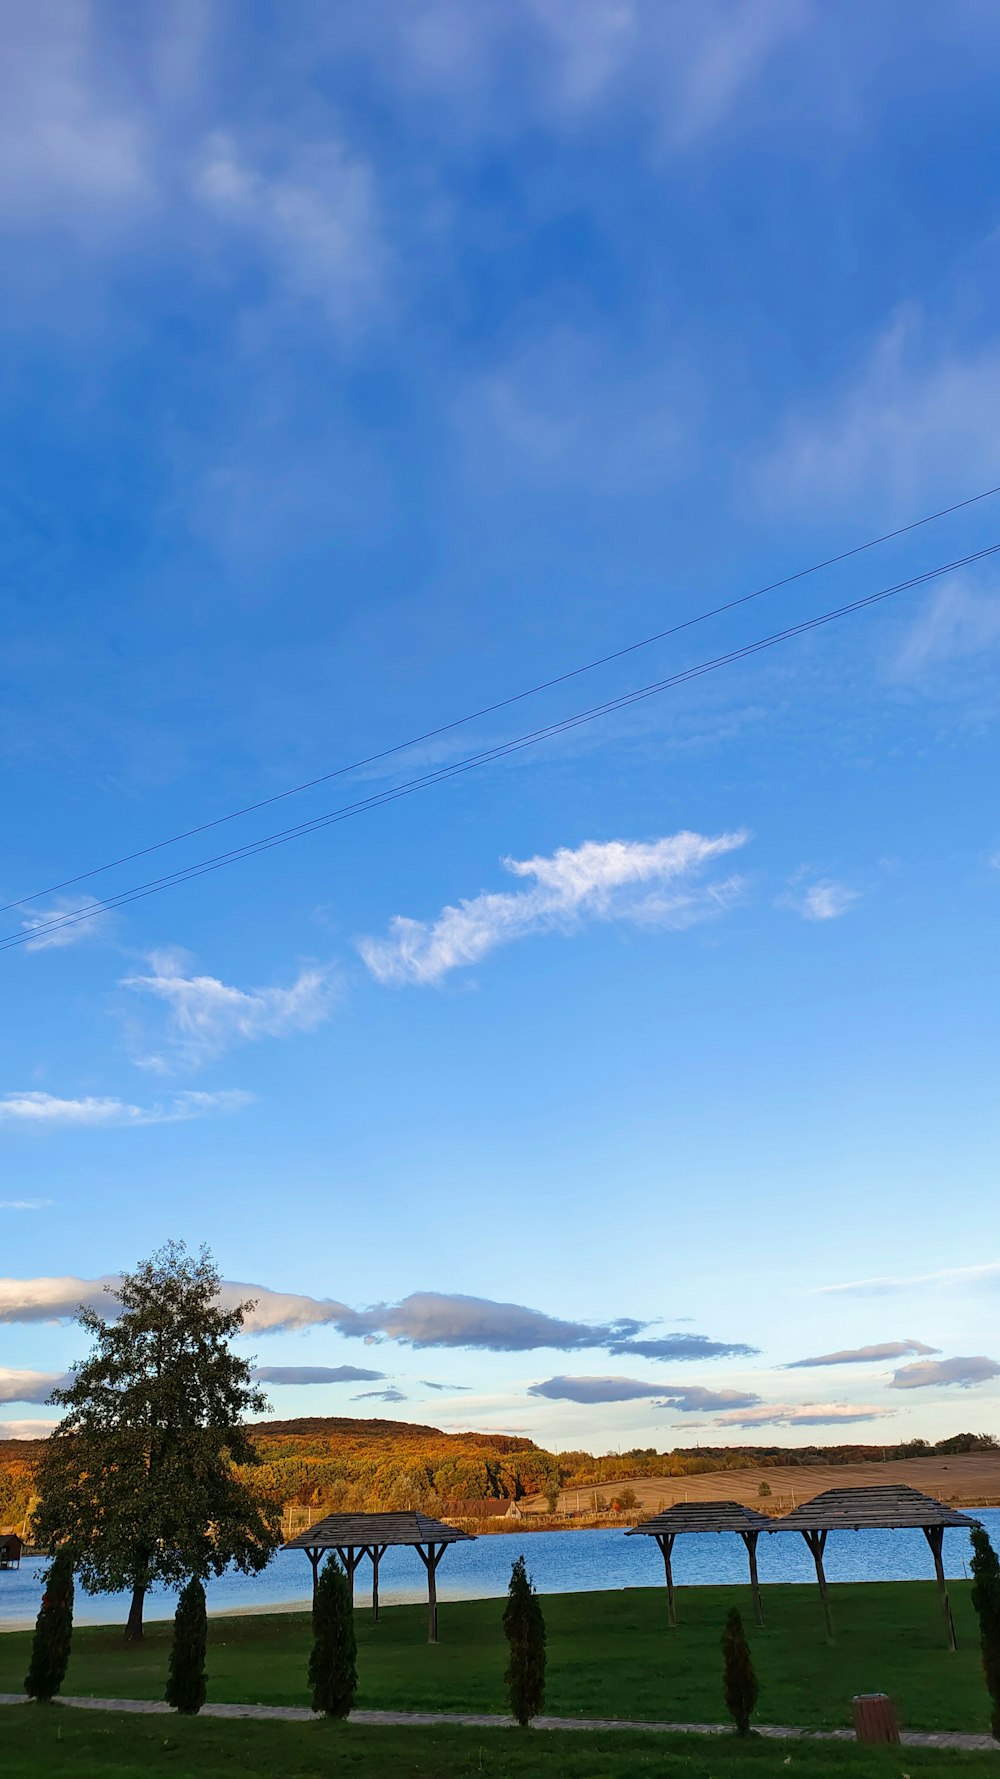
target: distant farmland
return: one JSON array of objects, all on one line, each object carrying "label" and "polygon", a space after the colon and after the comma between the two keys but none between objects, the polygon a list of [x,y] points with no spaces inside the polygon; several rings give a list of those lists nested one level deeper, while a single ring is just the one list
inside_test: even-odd
[{"label": "distant farmland", "polygon": [[[828,1489],[895,1484],[907,1485],[958,1506],[1000,1505],[1000,1454],[1000,1450],[957,1455],[933,1455],[881,1462],[835,1463],[811,1462],[807,1465],[736,1468],[683,1476],[642,1476],[561,1489],[556,1511],[567,1516],[592,1516],[597,1502],[611,1506],[627,1488],[632,1490],[642,1514],[651,1514],[678,1501],[734,1500],[772,1514],[782,1514]],[[524,1513],[548,1514],[549,1506],[545,1496],[533,1495],[520,1503]],[[761,1496],[762,1484],[769,1492]]]}]

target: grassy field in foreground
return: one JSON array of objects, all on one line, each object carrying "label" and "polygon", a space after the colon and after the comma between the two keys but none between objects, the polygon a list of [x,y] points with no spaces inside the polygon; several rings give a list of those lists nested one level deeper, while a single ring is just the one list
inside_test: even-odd
[{"label": "grassy field in foreground", "polygon": [[857,1746],[755,1742],[739,1745],[735,1739],[588,1733],[366,1728],[323,1722],[302,1725],[202,1720],[156,1720],[24,1706],[0,1708],[0,1769],[5,1779],[156,1779],[162,1775],[203,1779],[329,1779],[335,1774],[355,1779],[507,1779],[776,1779],[900,1779],[901,1774],[937,1779],[960,1773],[995,1779],[1000,1773],[1000,1754],[960,1754],[915,1749],[861,1750]]},{"label": "grassy field in foreground", "polygon": [[[665,1594],[659,1589],[547,1596],[543,1602],[548,1632],[548,1714],[718,1722],[724,1718],[719,1641],[727,1607],[737,1603],[744,1612],[760,1683],[760,1721],[829,1728],[850,1723],[850,1696],[861,1691],[886,1691],[896,1699],[904,1728],[988,1731],[988,1709],[968,1584],[954,1584],[952,1592],[960,1649],[952,1655],[944,1646],[938,1598],[933,1583],[846,1584],[831,1589],[838,1641],[830,1648],[823,1639],[817,1590],[801,1585],[765,1589],[766,1628],[754,1629],[747,1588],[695,1588],[679,1594],[680,1626],[672,1632],[665,1624]],[[441,1643],[426,1645],[426,1609],[411,1605],[386,1609],[377,1627],[362,1606],[357,1610],[359,1708],[503,1712],[506,1647],[500,1626],[501,1600],[448,1603],[441,1608]],[[307,1705],[306,1673],[311,1627],[305,1613],[210,1620],[209,1697],[217,1701]],[[155,1624],[138,1650],[124,1646],[119,1628],[77,1628],[65,1693],[104,1698],[162,1698],[171,1626]],[[20,1692],[29,1652],[28,1632],[0,1636],[0,1692]]]}]

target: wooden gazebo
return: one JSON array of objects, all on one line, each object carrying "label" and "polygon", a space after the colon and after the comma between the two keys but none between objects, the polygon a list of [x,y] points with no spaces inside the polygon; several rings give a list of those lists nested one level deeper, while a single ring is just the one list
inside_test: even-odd
[{"label": "wooden gazebo", "polygon": [[813,1558],[823,1606],[827,1635],[832,1641],[833,1629],[823,1558],[828,1534],[834,1530],[878,1530],[921,1529],[931,1550],[946,1626],[948,1645],[953,1650],[957,1647],[954,1626],[943,1567],[943,1533],[947,1527],[971,1528],[980,1522],[906,1485],[833,1489],[820,1494],[788,1514],[769,1523],[770,1532],[800,1531]]},{"label": "wooden gazebo", "polygon": [[776,1522],[750,1508],[733,1501],[680,1502],[628,1531],[625,1536],[648,1535],[655,1538],[663,1557],[667,1588],[669,1625],[676,1626],[675,1590],[672,1569],[672,1554],[675,1538],[682,1533],[711,1533],[736,1532],[746,1545],[757,1624],[764,1624],[756,1558],[757,1543],[761,1531],[775,1529]]},{"label": "wooden gazebo", "polygon": [[372,1614],[376,1622],[379,1616],[379,1563],[389,1546],[408,1546],[414,1548],[424,1565],[428,1580],[429,1642],[438,1642],[436,1572],[447,1546],[455,1541],[470,1541],[473,1535],[416,1512],[395,1513],[334,1514],[322,1519],[283,1546],[283,1550],[305,1550],[312,1567],[314,1600],[318,1581],[319,1565],[325,1554],[335,1552],[344,1568],[353,1592],[355,1572],[364,1557],[370,1558],[373,1572],[372,1595]]}]

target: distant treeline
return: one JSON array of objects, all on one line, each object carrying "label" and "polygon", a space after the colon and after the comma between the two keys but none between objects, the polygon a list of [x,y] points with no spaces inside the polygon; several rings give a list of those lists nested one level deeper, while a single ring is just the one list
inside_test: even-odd
[{"label": "distant treeline", "polygon": [[[432,1427],[385,1420],[314,1418],[262,1424],[254,1432],[262,1461],[255,1477],[282,1506],[300,1506],[335,1511],[454,1511],[459,1505],[486,1499],[515,1499],[542,1494],[554,1505],[559,1488],[597,1487],[644,1476],[678,1476],[755,1467],[833,1465],[996,1450],[998,1441],[987,1435],[960,1434],[933,1444],[918,1439],[894,1445],[688,1447],[662,1453],[651,1446],[600,1457],[580,1450],[553,1455],[526,1438],[472,1432],[447,1434]],[[21,1528],[32,1502],[34,1473],[43,1441],[1,1441],[0,1446],[0,1530]]]}]

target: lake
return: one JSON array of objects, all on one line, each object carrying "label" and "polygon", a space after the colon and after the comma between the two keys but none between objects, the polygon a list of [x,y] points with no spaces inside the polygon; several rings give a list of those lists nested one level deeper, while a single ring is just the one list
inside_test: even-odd
[{"label": "lake", "polygon": [[[603,1528],[557,1532],[494,1534],[449,1549],[437,1573],[440,1600],[499,1597],[506,1592],[512,1561],[523,1551],[539,1594],[663,1585],[663,1565],[652,1538],[627,1538],[621,1530]],[[831,1533],[824,1565],[831,1582],[933,1578],[932,1558],[921,1531]],[[307,1607],[311,1593],[311,1571],[304,1552],[281,1552],[258,1578],[228,1573],[207,1585],[210,1613]],[[675,1545],[673,1567],[679,1587],[747,1581],[746,1552],[737,1534],[685,1534]],[[0,1630],[32,1623],[39,1605],[44,1558],[24,1558],[19,1570],[0,1572]],[[815,1583],[813,1563],[800,1534],[762,1535],[758,1553],[761,1582]],[[388,1551],[380,1566],[380,1596],[385,1605],[427,1598],[425,1573],[416,1552],[397,1547]],[[78,1587],[75,1618],[79,1623],[123,1623],[128,1605],[126,1595],[87,1596]],[[970,1548],[967,1531],[957,1528],[944,1533],[945,1572],[952,1578],[967,1576]],[[149,1619],[172,1617],[175,1594],[157,1589],[148,1596],[146,1611]],[[1000,1509],[982,1509],[977,1514],[1000,1549]],[[357,1572],[356,1600],[365,1603],[371,1570],[366,1561]]]}]

